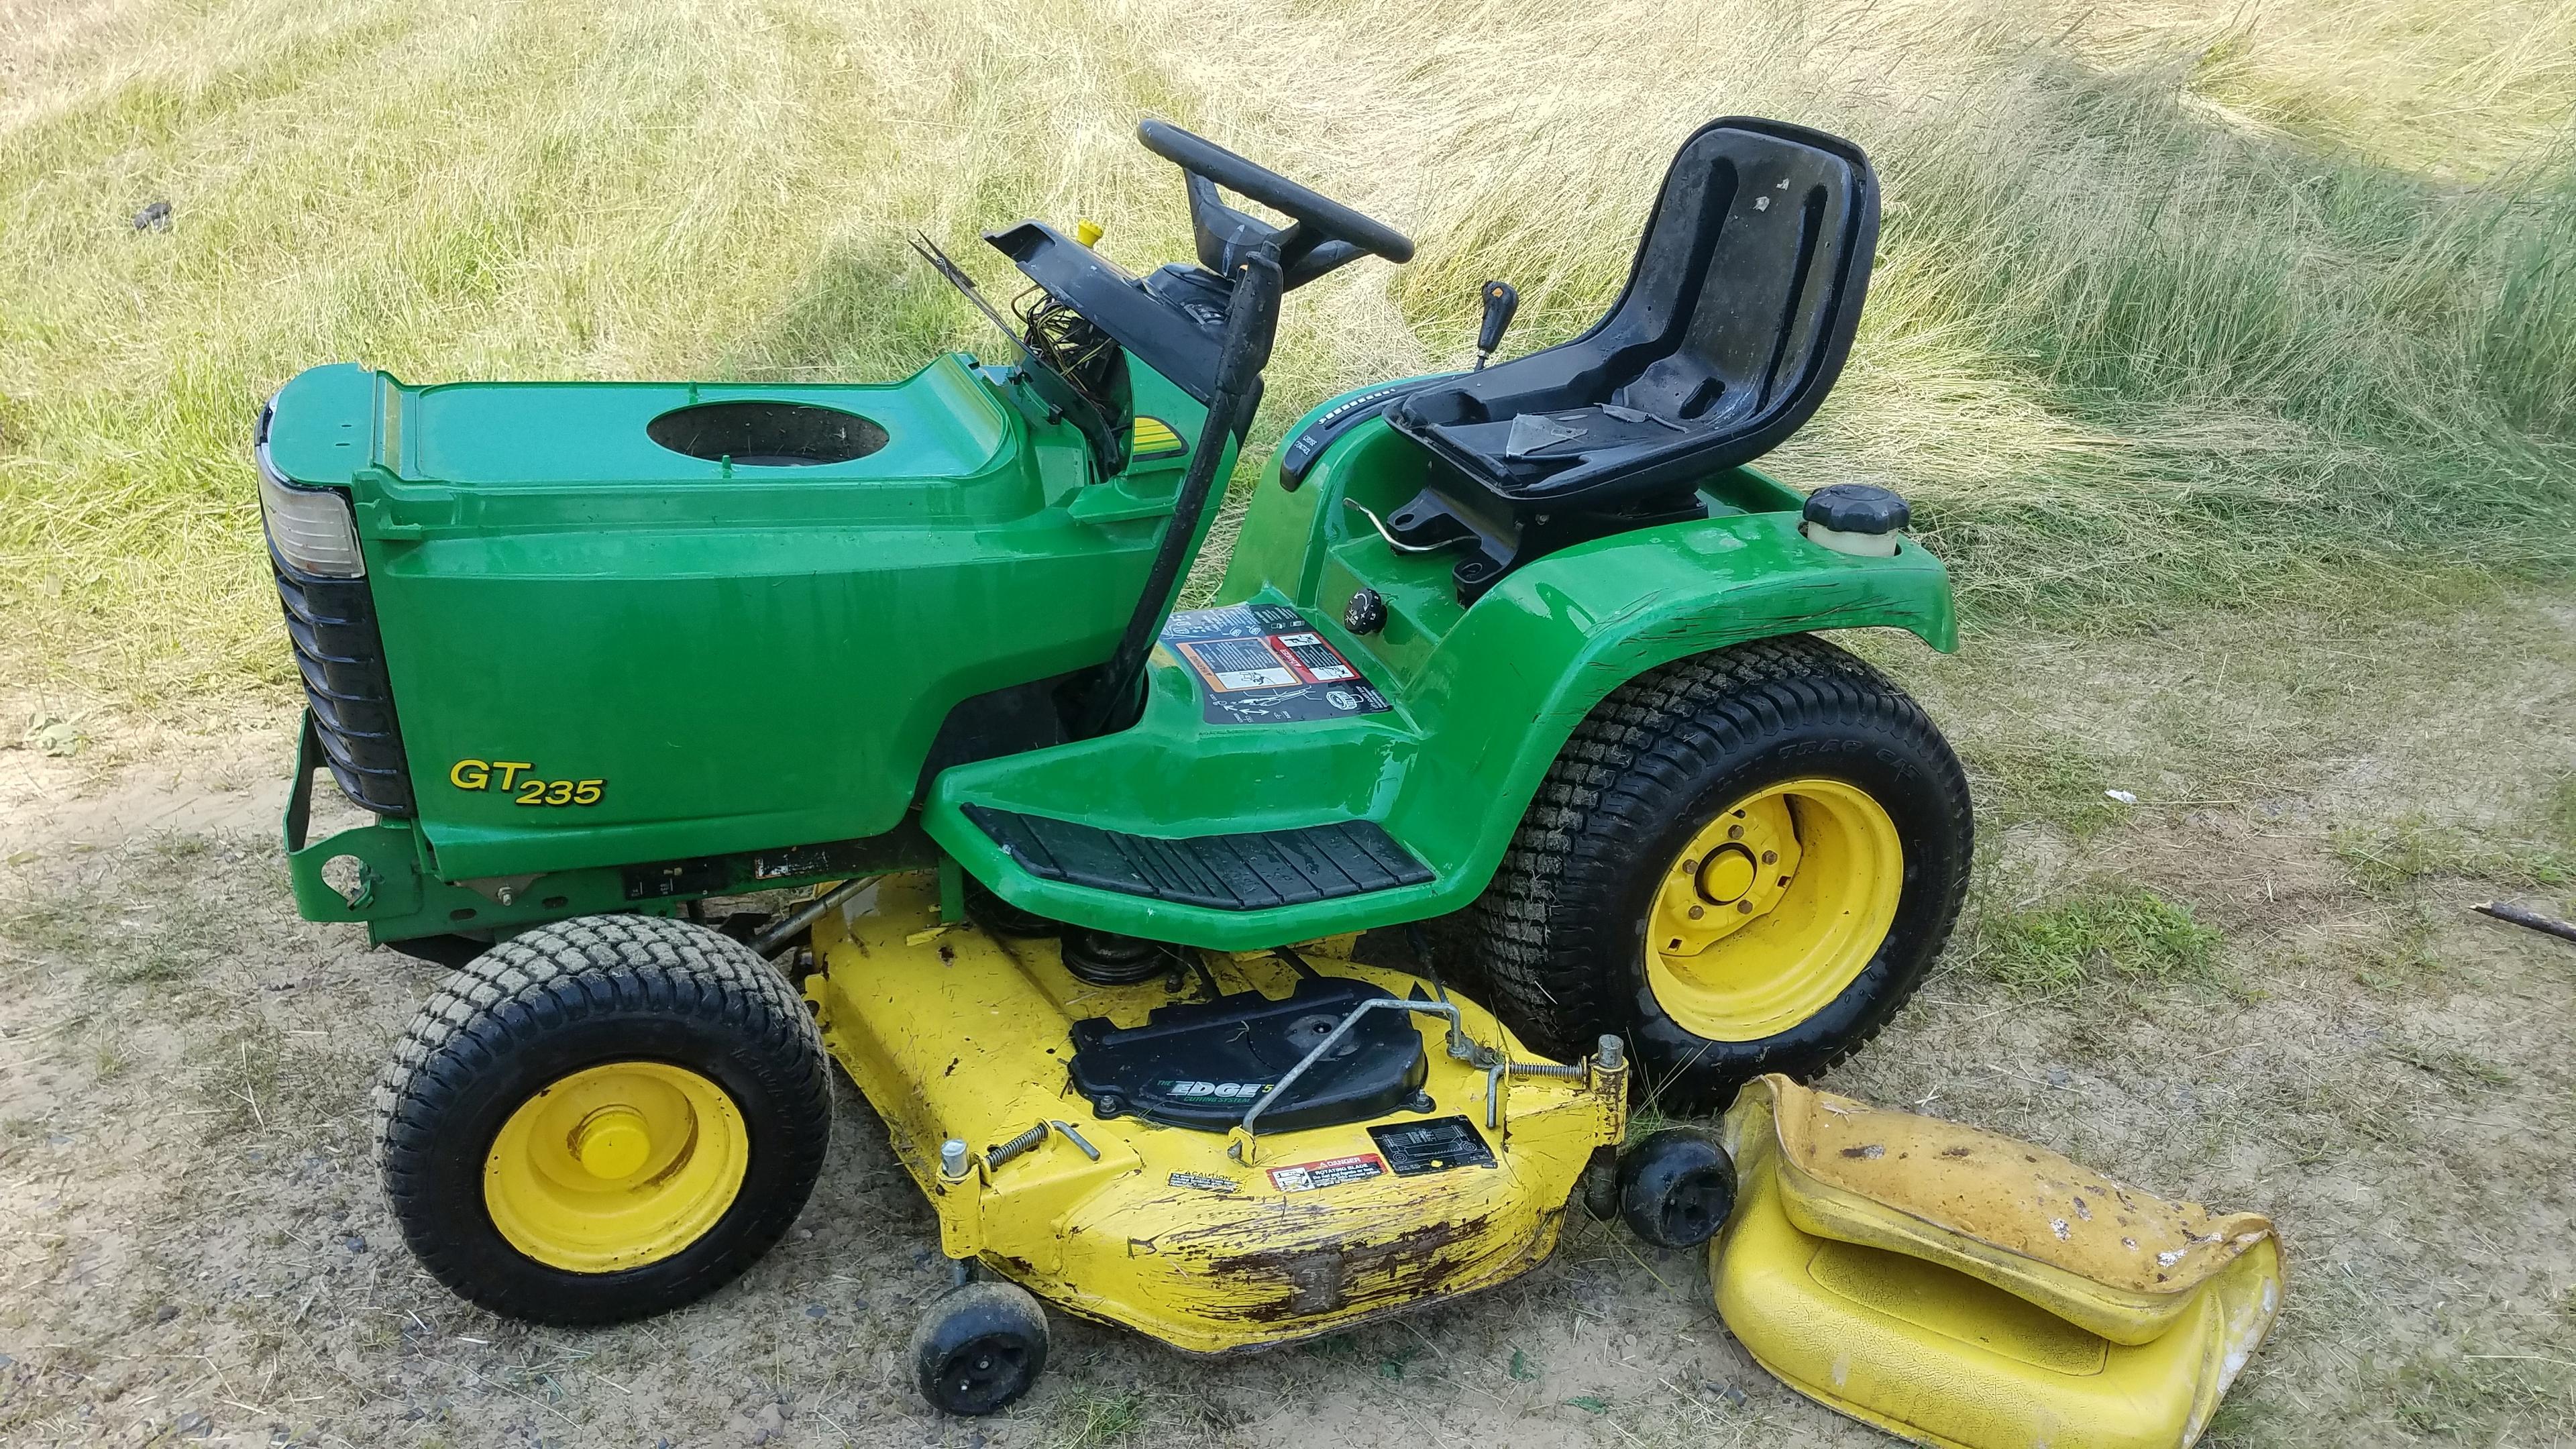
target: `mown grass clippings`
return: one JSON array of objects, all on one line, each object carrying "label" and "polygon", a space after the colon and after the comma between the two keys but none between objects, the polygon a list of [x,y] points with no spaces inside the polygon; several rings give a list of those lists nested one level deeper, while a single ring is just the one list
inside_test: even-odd
[{"label": "mown grass clippings", "polygon": [[2463,1046],[2433,1042],[2408,1040],[2392,1044],[2388,1050],[2393,1059],[2452,1085],[2485,1090],[2503,1089],[2514,1084],[2514,1075]]},{"label": "mown grass clippings", "polygon": [[2220,933],[2198,921],[2188,907],[2140,886],[2104,883],[2066,893],[2042,906],[1989,908],[1977,917],[1969,958],[1975,970],[2015,992],[2044,995],[2105,983],[2221,985]]},{"label": "mown grass clippings", "polygon": [[2346,947],[2344,953],[2351,962],[2351,975],[2358,984],[2381,993],[2419,993],[2445,969],[2433,943],[2436,927],[2435,914],[2428,904],[2418,903],[2415,909],[2389,913],[2382,930]]},{"label": "mown grass clippings", "polygon": [[2576,1431],[2576,1378],[2565,1366],[2576,1359],[2576,1348],[2535,1351],[2445,1347],[2426,1350],[2398,1366],[2389,1376],[2397,1423],[2412,1434],[2455,1442],[2498,1444],[2561,1442]]}]

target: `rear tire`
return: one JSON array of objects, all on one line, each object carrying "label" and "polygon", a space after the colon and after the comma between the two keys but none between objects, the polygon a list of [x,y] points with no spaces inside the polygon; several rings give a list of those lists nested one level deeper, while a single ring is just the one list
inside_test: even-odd
[{"label": "rear tire", "polygon": [[1877,1034],[1917,987],[1948,938],[1964,893],[1972,848],[1971,806],[1964,771],[1922,709],[1869,665],[1814,637],[1796,634],[1688,658],[1651,670],[1611,693],[1576,730],[1543,781],[1495,877],[1463,922],[1495,1011],[1518,1035],[1561,1060],[1573,1060],[1602,1033],[1629,1038],[1643,1089],[1668,1112],[1707,1111],[1762,1071],[1806,1077],[1832,1066]]},{"label": "rear tire", "polygon": [[789,983],[748,947],[704,926],[647,916],[592,916],[538,928],[494,947],[444,982],[409,1027],[376,1086],[381,1177],[400,1232],[423,1267],[458,1295],[502,1315],[555,1325],[605,1324],[658,1313],[700,1298],[738,1276],[780,1239],[810,1195],[828,1146],[832,1104],[819,1032]]}]

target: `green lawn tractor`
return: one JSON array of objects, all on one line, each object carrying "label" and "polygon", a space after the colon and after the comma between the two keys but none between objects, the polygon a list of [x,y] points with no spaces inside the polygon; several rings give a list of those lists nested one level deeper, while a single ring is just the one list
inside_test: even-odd
[{"label": "green lawn tractor", "polygon": [[[1891,492],[1849,484],[1802,495],[1748,466],[1812,415],[1850,348],[1872,260],[1880,198],[1858,149],[1801,127],[1730,117],[1692,134],[1671,166],[1619,301],[1580,337],[1488,366],[1516,296],[1488,283],[1476,369],[1375,385],[1316,407],[1266,463],[1214,608],[1173,611],[1254,416],[1283,295],[1351,262],[1411,257],[1399,232],[1173,126],[1146,121],[1139,139],[1184,172],[1197,258],[1136,277],[1035,220],[986,236],[1032,283],[1008,317],[926,241],[924,256],[1006,329],[1010,361],[946,355],[896,384],[410,384],[349,364],[297,375],[261,417],[255,442],[267,537],[309,703],[285,835],[300,910],[456,968],[407,1032],[378,1089],[383,1180],[406,1242],[442,1283],[493,1311],[553,1324],[607,1323],[684,1304],[741,1274],[803,1209],[826,1153],[836,1059],[879,1115],[957,1268],[914,1342],[923,1393],[949,1412],[991,1412],[1025,1391],[1046,1357],[1043,1301],[1205,1354],[1285,1343],[1504,1282],[1546,1258],[1571,1201],[1675,1248],[1708,1239],[1733,1181],[1709,1137],[1676,1129],[1622,1150],[1631,1102],[1702,1111],[1759,1072],[1814,1073],[1877,1032],[1941,949],[1960,901],[1972,836],[1964,775],[1933,723],[1890,682],[1813,631],[1890,625],[1954,648],[1949,583]],[[312,778],[324,767],[375,821],[310,840]]]}]

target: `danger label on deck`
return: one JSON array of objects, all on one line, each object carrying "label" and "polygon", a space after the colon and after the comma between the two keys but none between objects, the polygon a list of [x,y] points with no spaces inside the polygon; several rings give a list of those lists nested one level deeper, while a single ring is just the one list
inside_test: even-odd
[{"label": "danger label on deck", "polygon": [[1384,1161],[1376,1154],[1359,1154],[1269,1169],[1269,1177],[1274,1187],[1283,1192],[1295,1192],[1319,1189],[1375,1178],[1387,1172]]},{"label": "danger label on deck", "polygon": [[1275,604],[1243,604],[1172,614],[1159,638],[1169,659],[1190,670],[1200,683],[1207,721],[1220,724],[1286,723],[1388,711],[1392,706],[1334,646],[1313,629],[1295,609]]}]

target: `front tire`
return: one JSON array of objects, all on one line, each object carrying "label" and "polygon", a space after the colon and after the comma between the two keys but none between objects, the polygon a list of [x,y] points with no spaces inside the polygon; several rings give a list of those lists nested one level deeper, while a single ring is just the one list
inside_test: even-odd
[{"label": "front tire", "polygon": [[810,1195],[829,1143],[830,1095],[820,1035],[790,985],[748,947],[703,926],[652,917],[600,915],[537,928],[492,948],[447,980],[412,1022],[378,1084],[380,1172],[401,1235],[425,1268],[458,1295],[502,1315],[556,1325],[601,1325],[659,1313],[697,1299],[737,1277],[781,1237]]},{"label": "front tire", "polygon": [[1616,689],[1577,729],[1544,780],[1494,879],[1466,921],[1495,1009],[1518,1035],[1565,1061],[1603,1032],[1629,1037],[1644,1085],[1667,1111],[1698,1112],[1721,1105],[1745,1079],[1770,1070],[1804,1078],[1837,1063],[1877,1033],[1914,991],[1948,938],[1964,893],[1973,841],[1970,799],[1959,761],[1919,706],[1872,668],[1837,647],[1803,634],[1756,642],[1663,665]]}]

